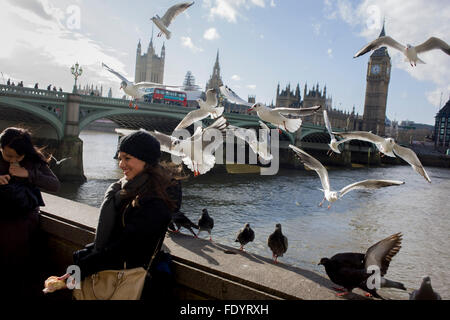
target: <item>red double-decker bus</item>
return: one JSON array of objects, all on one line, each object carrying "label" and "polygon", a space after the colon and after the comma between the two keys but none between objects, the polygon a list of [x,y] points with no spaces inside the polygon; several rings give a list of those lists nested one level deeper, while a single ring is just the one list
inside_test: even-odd
[{"label": "red double-decker bus", "polygon": [[146,94],[144,96],[144,101],[152,103],[158,103],[176,105],[187,107],[187,96],[185,92],[181,91],[169,90],[161,88],[146,88],[145,90]]}]

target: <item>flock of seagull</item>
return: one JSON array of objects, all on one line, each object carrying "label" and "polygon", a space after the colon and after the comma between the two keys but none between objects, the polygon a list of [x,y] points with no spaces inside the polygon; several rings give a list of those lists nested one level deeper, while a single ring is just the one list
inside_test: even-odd
[{"label": "flock of seagull", "polygon": [[[155,131],[146,131],[160,141],[162,151],[181,157],[185,165],[197,176],[208,172],[215,164],[214,153],[222,143],[220,139],[211,143],[203,138],[212,130],[217,130],[223,135],[228,129],[239,139],[246,141],[254,152],[261,158],[268,161],[274,159],[269,149],[270,131],[266,123],[278,129],[293,133],[301,127],[302,122],[301,117],[312,115],[320,110],[322,106],[316,106],[309,108],[270,108],[261,103],[250,104],[242,99],[225,85],[218,89],[209,89],[206,93],[206,100],[198,99],[199,109],[189,112],[170,135]],[[376,290],[368,287],[367,281],[371,275],[368,268],[375,266],[380,269],[381,287],[388,287],[406,290],[403,284],[384,278],[392,258],[401,249],[402,233],[397,233],[378,242],[369,248],[365,254],[357,253],[339,253],[330,258],[322,258],[319,264],[324,266],[325,270],[331,281],[345,288],[339,295],[346,294],[356,288],[360,288],[373,296],[381,298]],[[339,145],[350,140],[360,140],[373,143],[383,156],[399,157],[408,162],[417,173],[424,177],[427,182],[432,182],[413,150],[400,146],[391,138],[384,138],[369,132],[362,131],[340,132],[333,132],[328,116],[327,110],[323,110],[324,123],[330,136],[329,153],[340,153]],[[359,189],[377,189],[385,187],[403,185],[404,181],[390,180],[366,180],[353,183],[333,192],[331,188],[328,173],[325,167],[315,158],[296,146],[288,145],[307,169],[316,171],[320,179],[324,196],[320,207],[326,199],[330,205],[352,190]],[[437,48],[450,55],[450,46],[439,38],[431,37],[422,44],[415,46],[401,44],[389,36],[382,36],[369,43],[356,53],[354,58],[359,57],[381,46],[386,45],[402,52],[409,63],[414,67],[418,63],[425,63],[416,55]],[[219,93],[230,102],[248,106],[249,110],[257,113],[261,127],[259,140],[256,130],[236,127],[229,124],[223,115],[224,107],[218,107],[218,98]],[[181,227],[187,228],[197,238],[192,228],[208,232],[212,241],[211,232],[214,226],[214,221],[209,215],[207,209],[203,209],[201,219],[195,224],[180,211],[175,214],[169,229],[178,233]],[[168,28],[177,15],[192,6],[195,2],[183,2],[170,7],[161,19],[157,14],[151,19],[160,30],[158,37],[164,34],[168,40],[172,37]],[[145,88],[154,87],[176,87],[149,82],[133,83],[106,65],[101,65],[121,79],[121,89],[137,101],[145,95]],[[281,224],[276,224],[275,230],[268,238],[267,243],[273,254],[274,262],[286,252],[288,247],[288,239],[282,232]],[[410,299],[440,299],[439,295],[432,289],[430,277],[424,277],[420,288],[410,293]],[[182,139],[176,138],[176,132],[208,117],[214,119],[213,123],[206,128],[198,127],[191,138]],[[255,234],[248,222],[236,235],[235,241],[240,243],[240,250],[244,251],[244,246],[255,239]],[[137,130],[116,129],[117,134],[126,135]],[[130,107],[139,108],[134,102],[130,101]]]}]

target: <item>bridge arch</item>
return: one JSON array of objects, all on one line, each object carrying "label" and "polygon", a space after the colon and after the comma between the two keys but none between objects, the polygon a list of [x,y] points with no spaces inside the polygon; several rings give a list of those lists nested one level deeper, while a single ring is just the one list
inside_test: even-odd
[{"label": "bridge arch", "polygon": [[10,108],[20,110],[29,113],[38,118],[51,125],[55,130],[59,141],[63,138],[64,134],[64,125],[61,120],[59,120],[56,116],[49,112],[42,112],[42,109],[35,105],[7,97],[1,97],[0,104]]},{"label": "bridge arch", "polygon": [[82,119],[79,124],[79,131],[81,132],[86,126],[95,121],[101,119],[124,115],[125,116],[153,116],[176,120],[181,121],[185,116],[185,114],[179,113],[171,113],[153,110],[135,110],[131,112],[125,109],[119,109],[117,110],[108,110],[94,113]]},{"label": "bridge arch", "polygon": [[326,144],[330,143],[330,136],[328,133],[322,132],[312,132],[302,137],[301,140],[302,142],[319,143]]}]

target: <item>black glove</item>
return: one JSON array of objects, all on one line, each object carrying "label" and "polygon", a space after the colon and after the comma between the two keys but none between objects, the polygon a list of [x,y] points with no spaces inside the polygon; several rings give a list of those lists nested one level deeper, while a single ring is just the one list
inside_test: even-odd
[{"label": "black glove", "polygon": [[79,265],[81,260],[92,252],[94,247],[94,243],[91,243],[87,245],[83,249],[75,251],[73,254],[73,258],[75,265]]}]

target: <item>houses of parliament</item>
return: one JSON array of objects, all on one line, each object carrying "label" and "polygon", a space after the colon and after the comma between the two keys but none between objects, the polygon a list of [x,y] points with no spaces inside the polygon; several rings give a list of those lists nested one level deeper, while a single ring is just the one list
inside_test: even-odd
[{"label": "houses of parliament", "polygon": [[[304,108],[319,105],[327,111],[332,127],[349,130],[359,130],[370,131],[381,136],[385,135],[386,111],[388,89],[390,78],[391,60],[386,47],[381,47],[373,52],[369,59],[366,72],[366,88],[363,115],[356,114],[354,106],[352,112],[340,110],[332,107],[332,98],[327,93],[326,85],[321,89],[318,84],[309,88],[305,82],[302,95],[299,83],[292,91],[289,83],[283,90],[277,85],[275,106],[272,101],[271,107],[283,107]],[[153,36],[146,53],[142,54],[142,47],[140,41],[137,48],[135,82],[149,81],[159,83],[163,83],[164,78],[165,46],[162,46],[160,57],[157,55],[153,46]],[[219,52],[218,50],[212,74],[205,87],[205,91],[211,88],[218,88],[224,84],[220,73]],[[229,103],[224,100],[223,104],[226,112],[239,113],[246,113],[248,107]],[[302,118],[304,122],[324,126],[323,113],[319,112],[311,116]],[[255,103],[256,96],[248,96],[248,102]],[[385,36],[384,24],[379,37]]]}]

